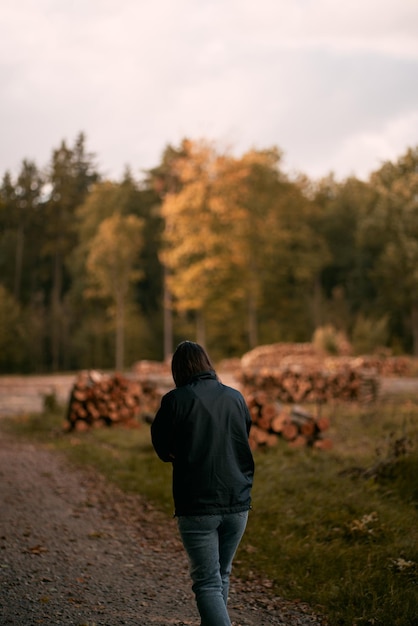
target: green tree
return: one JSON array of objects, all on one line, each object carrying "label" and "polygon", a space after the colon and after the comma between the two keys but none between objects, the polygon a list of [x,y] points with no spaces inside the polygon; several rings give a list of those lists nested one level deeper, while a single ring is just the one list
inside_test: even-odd
[{"label": "green tree", "polygon": [[0,263],[2,282],[10,292],[13,292],[15,281],[15,265],[14,265],[16,245],[16,228],[14,216],[16,197],[15,184],[9,171],[3,177],[0,192]]},{"label": "green tree", "polygon": [[[162,285],[163,331],[163,349],[164,359],[167,360],[173,352],[174,347],[173,304],[173,295],[169,284],[171,271],[165,260],[162,239],[170,240],[170,234],[168,230],[170,222],[164,219],[161,207],[166,198],[180,192],[183,185],[181,178],[182,165],[190,150],[190,141],[184,139],[178,148],[168,145],[164,150],[160,164],[146,173],[145,188],[151,197],[151,203],[155,208],[154,215],[157,219],[156,226],[153,230],[152,239],[155,243],[155,248],[158,252],[158,260],[162,271],[160,281]],[[157,270],[157,281],[160,273]]]},{"label": "green tree", "polygon": [[14,295],[15,301],[19,304],[27,332],[24,333],[25,348],[21,366],[25,370],[43,371],[46,367],[45,344],[46,326],[43,322],[45,315],[44,305],[48,280],[48,268],[40,254],[45,242],[44,232],[45,222],[43,195],[43,177],[34,162],[24,160],[17,177],[14,181],[9,173],[5,173],[0,190],[0,271],[4,286]]},{"label": "green tree", "polygon": [[39,245],[40,223],[40,215],[42,207],[42,177],[34,162],[24,160],[16,180],[12,180],[10,173],[6,172],[0,190],[1,203],[0,207],[1,241],[3,254],[0,258],[4,279],[18,301],[27,303],[33,295],[33,290],[38,282],[36,277]]},{"label": "green tree", "polygon": [[[101,302],[94,298],[85,299],[85,292],[88,285],[89,277],[86,267],[88,257],[92,247],[92,242],[104,220],[116,214],[123,216],[133,215],[143,221],[143,242],[139,249],[137,262],[142,271],[140,279],[132,285],[132,300],[137,310],[131,324],[126,323],[127,334],[137,339],[127,342],[129,346],[133,346],[143,358],[154,358],[162,355],[161,328],[161,267],[158,257],[161,222],[156,204],[158,204],[155,193],[147,187],[136,182],[127,169],[121,182],[102,181],[94,185],[83,203],[76,211],[76,221],[78,244],[68,259],[67,266],[72,279],[69,301],[75,326],[72,333],[73,358],[77,362],[77,354],[82,358],[83,368],[89,361],[97,367],[113,367],[114,361],[108,350],[109,341],[108,322]],[[137,330],[146,328],[147,332]],[[111,357],[111,365],[107,362]]]},{"label": "green tree", "polygon": [[370,183],[376,193],[376,199],[372,211],[363,225],[362,239],[370,246],[374,244],[375,256],[373,266],[370,272],[376,291],[376,308],[381,315],[389,312],[392,335],[397,327],[403,341],[404,348],[411,347],[414,354],[418,356],[418,148],[410,149],[394,163],[387,162],[371,176]]},{"label": "green tree", "polygon": [[262,289],[261,312],[262,342],[283,341],[304,341],[309,340],[314,329],[320,320],[317,303],[318,280],[329,255],[326,243],[317,228],[318,218],[318,206],[304,194],[304,186],[298,181],[291,181],[282,176],[274,184],[275,193],[269,192],[270,202],[263,229],[264,235],[261,262]]},{"label": "green tree", "polygon": [[101,222],[96,235],[91,242],[91,247],[86,264],[91,286],[88,295],[95,297],[102,297],[110,302],[109,312],[114,320],[115,328],[115,365],[117,370],[121,371],[124,366],[124,335],[127,311],[132,284],[139,280],[142,274],[141,270],[136,266],[142,242],[143,221],[132,215],[125,216],[114,214]]},{"label": "green tree", "polygon": [[32,274],[33,270],[33,263],[37,258],[33,255],[33,249],[27,241],[29,235],[33,236],[35,229],[38,233],[38,216],[41,207],[43,182],[42,176],[34,162],[24,160],[17,181],[15,189],[15,208],[16,242],[15,261],[14,284],[14,295],[17,300],[21,299],[22,289],[22,281],[24,270],[32,269],[27,273]]},{"label": "green tree", "polygon": [[320,210],[316,229],[325,240],[329,254],[321,273],[321,284],[324,296],[319,325],[330,324],[350,336],[358,316],[371,316],[375,294],[373,285],[370,278],[370,271],[374,257],[374,249],[369,246],[362,235],[362,226],[372,210],[375,194],[369,184],[352,177],[339,183],[331,176],[320,181],[314,192],[314,201]]},{"label": "green tree", "polygon": [[0,284],[0,370],[7,373],[18,371],[22,364],[24,344],[24,332],[22,315],[20,306],[14,297],[4,286]]},{"label": "green tree", "polygon": [[68,330],[70,326],[69,314],[64,302],[64,297],[70,286],[70,278],[66,269],[66,260],[77,243],[77,232],[75,222],[75,210],[84,200],[93,183],[99,178],[94,166],[93,155],[86,153],[84,136],[81,132],[76,140],[73,148],[68,147],[65,141],[53,153],[48,173],[49,196],[45,208],[45,230],[46,240],[42,250],[43,256],[51,262],[50,312],[50,338],[52,369],[56,370],[61,366],[68,366]]}]

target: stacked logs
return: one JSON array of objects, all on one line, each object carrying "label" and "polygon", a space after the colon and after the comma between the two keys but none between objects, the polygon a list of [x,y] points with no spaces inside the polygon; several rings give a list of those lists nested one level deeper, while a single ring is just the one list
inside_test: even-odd
[{"label": "stacked logs", "polygon": [[379,384],[379,372],[376,366],[376,361],[371,361],[363,357],[352,358],[348,357],[327,357],[317,351],[311,343],[292,344],[280,343],[258,347],[244,355],[241,360],[242,369],[240,379],[243,389],[250,393],[256,390],[262,390],[274,395],[277,400],[287,403],[298,403],[303,402],[320,404],[333,400],[366,402],[376,400]]},{"label": "stacked logs", "polygon": [[325,417],[315,417],[305,409],[297,405],[287,407],[270,397],[263,390],[246,397],[252,419],[252,425],[249,438],[251,449],[275,446],[281,438],[288,443],[290,447],[301,447],[310,446],[329,450],[332,446],[332,442],[329,438],[325,438],[323,434],[329,427],[329,420]]},{"label": "stacked logs", "polygon": [[364,356],[360,356],[352,360],[357,366],[369,369],[375,369],[381,377],[406,377],[411,375],[412,369],[412,359],[407,356],[379,356],[368,355]]},{"label": "stacked logs", "polygon": [[142,360],[133,364],[132,370],[136,376],[142,379],[152,377],[166,377],[171,375],[171,370],[169,362],[165,362],[146,360]]},{"label": "stacked logs", "polygon": [[131,380],[117,373],[112,376],[106,375],[96,371],[89,371],[79,373],[71,391],[67,415],[67,427],[68,431],[77,430],[85,430],[91,427],[109,426],[119,424],[134,426],[139,424],[137,419],[140,413],[153,412],[158,404],[161,395],[151,382],[140,383],[136,380]]},{"label": "stacked logs", "polygon": [[243,355],[240,366],[244,369],[273,368],[288,365],[306,365],[313,362],[318,366],[322,363],[326,368],[328,363],[331,369],[346,367],[354,369],[374,370],[379,375],[384,377],[401,376],[412,376],[413,360],[407,356],[393,356],[382,351],[378,354],[370,355],[362,355],[354,357],[346,356],[328,357],[320,351],[311,343],[278,343],[260,346]]},{"label": "stacked logs", "polygon": [[243,355],[241,359],[241,366],[243,370],[261,367],[276,367],[285,359],[290,357],[298,362],[302,362],[308,358],[317,357],[318,355],[317,351],[312,343],[283,343],[263,345],[257,347]]},{"label": "stacked logs", "polygon": [[372,369],[358,368],[347,365],[340,367],[332,367],[329,363],[317,364],[311,363],[304,366],[294,365],[279,367],[266,367],[241,371],[240,380],[244,390],[244,394],[252,393],[255,389],[262,390],[274,395],[277,400],[286,403],[298,403],[302,402],[322,404],[332,400],[370,402],[375,400],[377,396],[379,383],[376,371]]},{"label": "stacked logs", "polygon": [[374,401],[378,395],[379,382],[378,371],[363,359],[351,359],[347,357],[326,357],[318,353],[312,344],[276,344],[258,347],[241,358],[242,369],[239,378],[242,390],[251,411],[253,422],[251,434],[251,443],[253,447],[275,445],[280,438],[287,441],[294,447],[307,445],[322,448],[331,448],[331,441],[323,437],[323,433],[329,426],[328,420],[322,417],[315,417],[298,405],[302,403],[316,406],[318,415],[320,406],[331,401],[368,402]]}]

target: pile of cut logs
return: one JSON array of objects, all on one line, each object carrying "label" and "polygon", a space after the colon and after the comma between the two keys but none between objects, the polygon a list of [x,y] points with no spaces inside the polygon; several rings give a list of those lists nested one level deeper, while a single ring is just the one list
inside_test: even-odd
[{"label": "pile of cut logs", "polygon": [[255,389],[267,391],[270,395],[274,395],[277,400],[287,403],[298,403],[302,402],[322,404],[332,400],[369,402],[376,399],[379,385],[378,377],[374,369],[357,368],[346,365],[339,367],[332,366],[328,363],[305,363],[305,365],[293,365],[278,367],[266,367],[241,371],[240,380],[245,394],[252,393]]},{"label": "pile of cut logs", "polygon": [[134,363],[132,367],[132,370],[135,375],[140,378],[157,377],[159,376],[164,377],[171,375],[171,368],[170,363],[166,362],[155,361],[147,360],[141,360]]},{"label": "pile of cut logs", "polygon": [[[329,426],[328,418],[320,417],[319,406],[330,401],[373,401],[377,396],[379,385],[379,375],[405,375],[408,371],[410,360],[399,357],[326,357],[320,354],[311,343],[261,345],[239,359],[222,362],[222,369],[235,375],[250,409],[253,422],[250,435],[250,443],[253,448],[275,445],[281,438],[294,447],[307,445],[319,448],[329,448],[333,443],[323,435]],[[119,374],[106,375],[96,371],[81,372],[75,382],[71,392],[67,415],[67,429],[71,431],[115,424],[138,425],[141,420],[151,421],[159,406],[162,396],[172,385],[169,364],[151,361],[140,361],[133,366],[132,376],[128,378]],[[301,402],[317,406],[316,417],[300,406]]]},{"label": "pile of cut logs", "polygon": [[276,400],[287,403],[298,403],[302,402],[322,404],[332,400],[368,402],[376,399],[379,386],[379,378],[376,362],[360,357],[355,358],[345,357],[327,357],[317,352],[311,343],[292,344],[280,343],[258,347],[244,355],[241,360],[241,370],[240,381],[247,394],[257,390],[263,390],[274,396]]},{"label": "pile of cut logs", "polygon": [[[322,448],[329,448],[333,443],[322,434],[329,428],[329,420],[319,416],[319,406],[332,401],[347,401],[370,402],[376,399],[379,386],[379,378],[377,370],[364,360],[345,357],[330,358],[318,353],[312,344],[275,344],[259,347],[243,356],[239,378],[243,394],[250,408],[253,421],[250,440],[252,448],[275,445],[280,438],[287,441],[294,447],[307,445]],[[301,407],[300,403],[317,406],[317,418]]]},{"label": "pile of cut logs", "polygon": [[359,356],[352,360],[357,366],[369,369],[375,369],[380,376],[385,377],[406,377],[411,375],[412,367],[412,359],[407,356],[367,356]]},{"label": "pile of cut logs", "polygon": [[266,368],[276,367],[281,363],[283,359],[290,358],[297,362],[303,362],[306,358],[318,357],[317,351],[312,343],[286,343],[278,343],[258,346],[242,356],[241,361],[241,367],[245,370],[249,368],[268,367]]},{"label": "pile of cut logs", "polygon": [[132,426],[139,425],[138,417],[142,414],[153,413],[158,407],[161,395],[158,390],[151,381],[141,382],[129,379],[117,373],[112,376],[106,375],[96,371],[89,371],[79,373],[71,391],[67,415],[67,427],[68,431],[77,430],[85,430],[91,427],[109,426],[115,424],[122,424]]},{"label": "pile of cut logs", "polygon": [[258,391],[246,397],[253,423],[250,432],[249,442],[252,449],[263,447],[271,447],[277,444],[280,438],[289,443],[289,447],[297,447],[312,446],[317,448],[328,449],[332,448],[332,440],[324,437],[324,433],[329,427],[329,420],[325,417],[315,417],[308,411],[298,405],[286,406],[268,396],[264,391]]},{"label": "pile of cut logs", "polygon": [[328,363],[332,369],[345,366],[354,369],[374,370],[377,374],[384,377],[399,376],[410,376],[413,368],[413,358],[406,356],[392,356],[383,352],[374,355],[346,356],[329,357],[320,351],[311,343],[278,343],[260,346],[241,356],[241,369],[274,368],[280,366],[297,364],[302,366],[311,363],[324,364],[325,369]]}]

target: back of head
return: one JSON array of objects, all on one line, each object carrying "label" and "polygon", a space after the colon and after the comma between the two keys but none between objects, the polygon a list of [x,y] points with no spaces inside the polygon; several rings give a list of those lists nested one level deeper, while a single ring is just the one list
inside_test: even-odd
[{"label": "back of head", "polygon": [[203,347],[196,343],[189,341],[182,341],[177,347],[173,355],[171,367],[173,377],[176,387],[184,385],[194,376],[201,372],[214,369],[209,357]]}]

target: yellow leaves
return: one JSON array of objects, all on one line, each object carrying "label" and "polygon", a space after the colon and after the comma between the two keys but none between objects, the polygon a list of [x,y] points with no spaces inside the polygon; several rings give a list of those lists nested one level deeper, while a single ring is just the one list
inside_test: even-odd
[{"label": "yellow leaves", "polygon": [[211,143],[204,140],[198,141],[192,141],[187,139],[183,141],[181,146],[184,156],[178,159],[176,165],[176,173],[183,184],[187,185],[197,180],[203,176],[211,176],[215,168],[216,154],[214,147]]},{"label": "yellow leaves", "polygon": [[235,158],[227,153],[217,154],[211,145],[187,141],[182,144],[183,156],[176,161],[176,174],[182,180],[182,187],[175,193],[167,194],[162,205],[162,215],[165,219],[164,248],[160,258],[168,271],[170,288],[177,309],[202,310],[211,303],[219,301],[219,294],[226,293],[226,298],[257,301],[260,291],[260,271],[268,271],[276,277],[281,265],[288,272],[290,258],[294,275],[306,284],[317,269],[312,257],[319,238],[314,237],[305,215],[308,210],[303,204],[308,202],[295,185],[290,184],[278,170],[280,155],[277,150],[250,151],[241,158]]},{"label": "yellow leaves", "polygon": [[141,272],[134,267],[142,244],[142,220],[133,215],[123,216],[115,214],[102,222],[92,242],[86,265],[90,278],[93,293],[107,297],[112,297],[117,293],[126,294],[130,283],[141,277]]},{"label": "yellow leaves", "polygon": [[48,552],[48,548],[40,544],[39,544],[32,546],[27,550],[30,554],[39,555]]},{"label": "yellow leaves", "polygon": [[162,214],[165,219],[164,248],[160,258],[171,273],[169,280],[170,288],[178,304],[177,309],[202,309],[209,296],[211,284],[217,277],[217,272],[225,263],[224,250],[228,248],[227,237],[230,233],[231,223],[227,207],[219,191],[226,188],[218,179],[219,167],[212,149],[205,145],[194,145],[188,141],[187,148],[189,159],[183,159],[178,167],[184,187],[178,194],[167,194],[162,206]]},{"label": "yellow leaves", "polygon": [[362,537],[371,536],[375,536],[381,529],[377,513],[375,511],[364,515],[359,519],[355,519],[350,522],[347,526],[348,531],[351,536],[355,538]]}]

